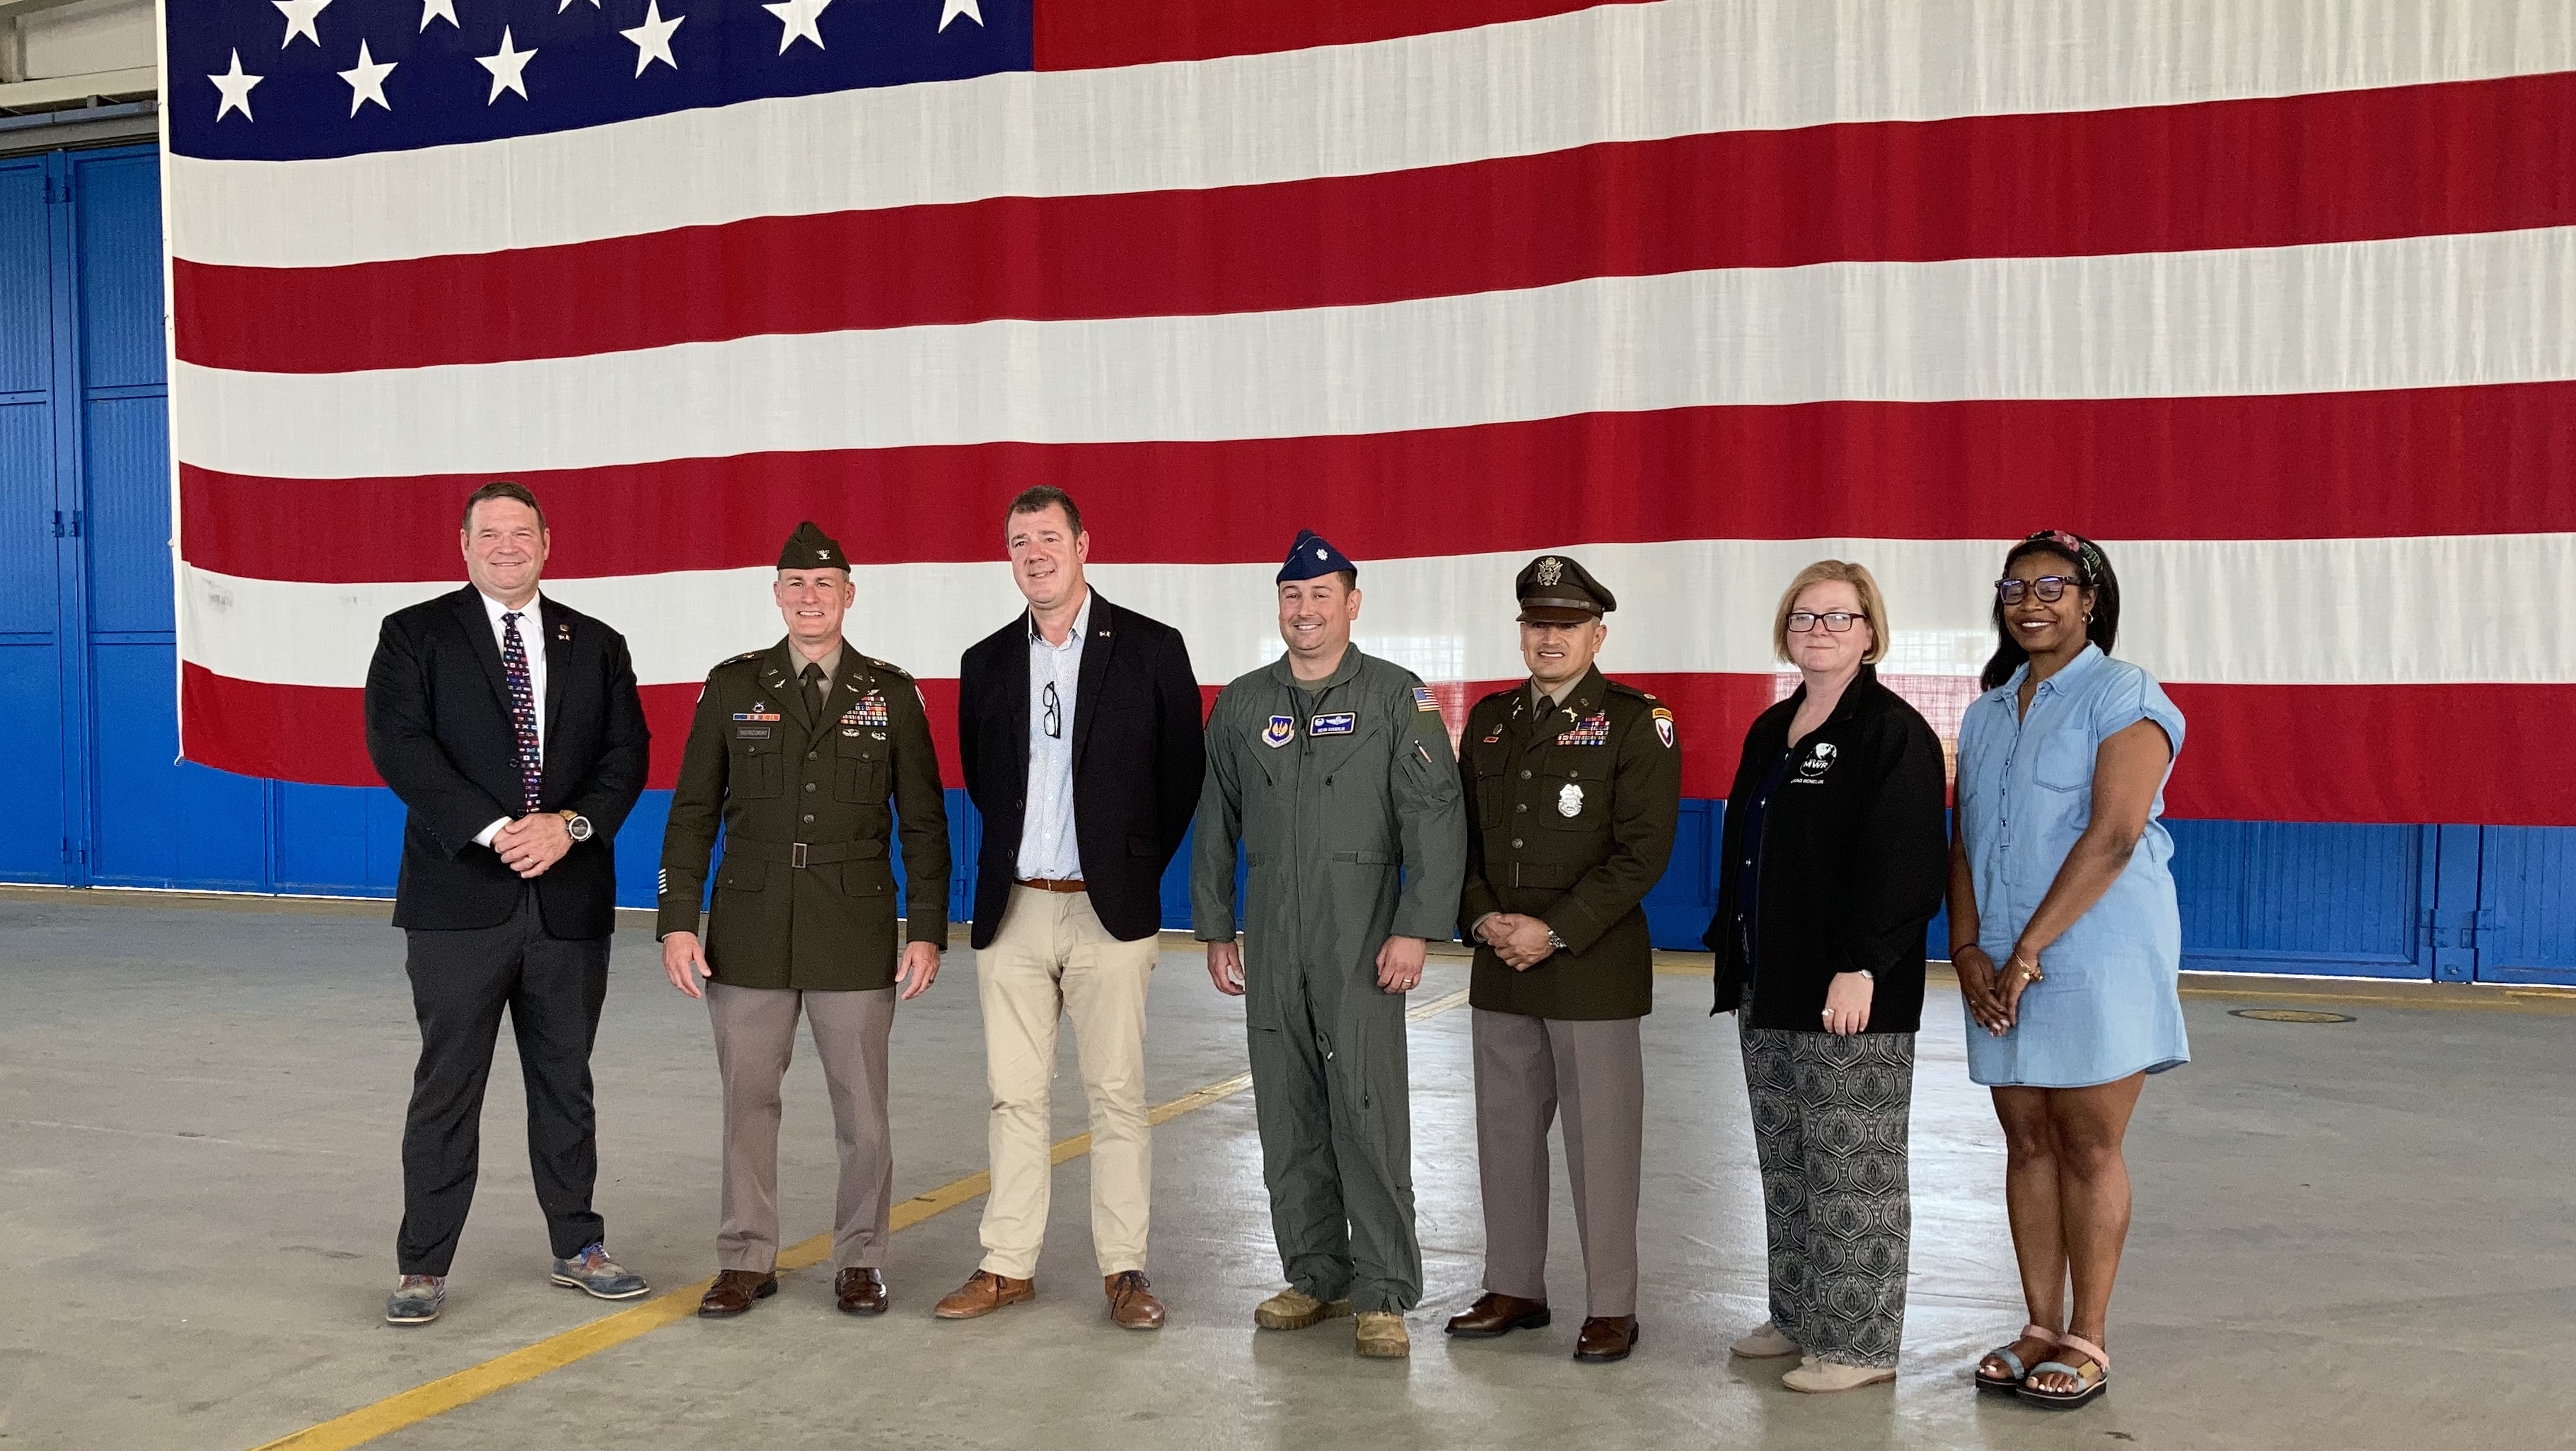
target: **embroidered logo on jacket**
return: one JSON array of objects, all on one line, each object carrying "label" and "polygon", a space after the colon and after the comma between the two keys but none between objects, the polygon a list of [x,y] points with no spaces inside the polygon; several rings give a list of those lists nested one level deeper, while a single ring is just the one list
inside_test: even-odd
[{"label": "embroidered logo on jacket", "polygon": [[1267,727],[1261,732],[1260,738],[1264,744],[1274,749],[1284,747],[1294,738],[1296,724],[1292,716],[1274,715],[1269,718]]},{"label": "embroidered logo on jacket", "polygon": [[1822,779],[1834,764],[1838,756],[1838,749],[1829,742],[1817,741],[1812,744],[1811,753],[1798,765],[1799,779],[1795,784],[1820,784]]}]

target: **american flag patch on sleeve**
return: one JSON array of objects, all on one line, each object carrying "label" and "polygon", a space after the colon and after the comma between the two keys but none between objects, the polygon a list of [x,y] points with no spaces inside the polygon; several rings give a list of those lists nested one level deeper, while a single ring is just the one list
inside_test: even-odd
[{"label": "american flag patch on sleeve", "polygon": [[1417,685],[1411,689],[1417,711],[1438,713],[1439,707],[1432,693],[1426,686]]}]

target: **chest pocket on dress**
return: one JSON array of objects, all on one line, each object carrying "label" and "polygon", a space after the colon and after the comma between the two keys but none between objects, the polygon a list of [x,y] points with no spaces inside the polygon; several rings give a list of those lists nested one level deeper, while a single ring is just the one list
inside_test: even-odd
[{"label": "chest pocket on dress", "polygon": [[1480,738],[1467,747],[1467,763],[1476,772],[1476,825],[1489,831],[1509,821],[1512,814],[1511,749],[1499,744],[1487,745]]},{"label": "chest pocket on dress", "polygon": [[775,739],[746,739],[738,737],[732,741],[728,788],[731,793],[746,798],[778,797],[784,793],[785,762]]},{"label": "chest pocket on dress", "polygon": [[834,789],[837,801],[854,804],[882,804],[889,793],[890,762],[887,758],[890,742],[878,740],[864,728],[859,735],[838,734]]},{"label": "chest pocket on dress", "polygon": [[2041,743],[2033,763],[2032,775],[2036,784],[2054,791],[2070,792],[2089,789],[2095,765],[2093,744],[2085,735],[2060,732],[2051,735]]}]

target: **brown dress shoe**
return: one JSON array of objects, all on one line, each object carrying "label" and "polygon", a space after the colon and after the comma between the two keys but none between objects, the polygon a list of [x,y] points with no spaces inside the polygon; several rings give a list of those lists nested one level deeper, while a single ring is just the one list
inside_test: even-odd
[{"label": "brown dress shoe", "polygon": [[839,1270],[836,1277],[836,1304],[841,1313],[873,1315],[884,1313],[887,1308],[887,1293],[882,1274],[874,1267],[850,1267]]},{"label": "brown dress shoe", "polygon": [[752,1307],[754,1301],[774,1295],[777,1289],[776,1272],[756,1272],[728,1269],[719,1271],[710,1287],[702,1298],[696,1314],[704,1317],[719,1318],[740,1315]]},{"label": "brown dress shoe", "polygon": [[933,1311],[936,1317],[946,1319],[975,1318],[992,1313],[1009,1304],[1034,1298],[1034,1280],[997,1276],[978,1268],[961,1287],[940,1301]]},{"label": "brown dress shoe", "polygon": [[1631,1315],[1616,1317],[1590,1317],[1583,1323],[1574,1357],[1578,1361],[1606,1362],[1626,1359],[1640,1338],[1638,1320]]},{"label": "brown dress shoe", "polygon": [[1150,1291],[1148,1278],[1140,1271],[1131,1270],[1104,1277],[1104,1284],[1112,1320],[1122,1328],[1151,1331],[1161,1328],[1166,1318],[1165,1306]]},{"label": "brown dress shoe", "polygon": [[1461,1338],[1495,1338],[1517,1329],[1535,1329],[1551,1324],[1552,1314],[1545,1302],[1489,1292],[1480,1296],[1469,1309],[1449,1319],[1445,1328],[1448,1335]]}]

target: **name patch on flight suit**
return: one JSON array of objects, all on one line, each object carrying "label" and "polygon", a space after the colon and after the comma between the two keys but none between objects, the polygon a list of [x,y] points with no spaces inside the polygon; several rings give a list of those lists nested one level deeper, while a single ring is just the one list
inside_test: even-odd
[{"label": "name patch on flight suit", "polygon": [[1269,716],[1268,726],[1260,734],[1264,744],[1274,749],[1284,747],[1294,738],[1295,723],[1293,717],[1282,715]]},{"label": "name patch on flight suit", "polygon": [[841,718],[841,725],[857,727],[890,725],[890,720],[887,702],[881,693],[872,690],[850,707]]},{"label": "name patch on flight suit", "polygon": [[1580,718],[1575,725],[1557,736],[1554,743],[1559,746],[1603,746],[1609,744],[1609,720],[1605,712]]},{"label": "name patch on flight suit", "polygon": [[1317,737],[1351,734],[1355,732],[1355,713],[1344,712],[1314,716],[1309,724],[1310,735]]}]

